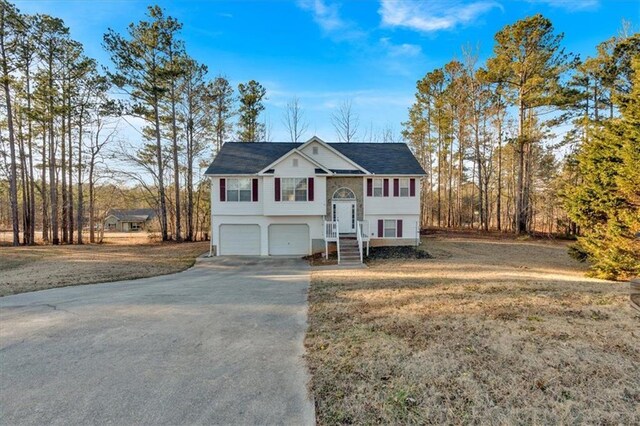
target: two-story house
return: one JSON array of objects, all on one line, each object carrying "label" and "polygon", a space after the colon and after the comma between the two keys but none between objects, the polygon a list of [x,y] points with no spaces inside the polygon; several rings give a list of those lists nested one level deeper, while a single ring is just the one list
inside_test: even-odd
[{"label": "two-story house", "polygon": [[405,143],[326,143],[315,137],[304,143],[226,143],[205,173],[211,180],[211,211],[212,247],[217,255],[306,255],[331,249],[336,246],[343,259],[360,260],[368,245],[416,245],[419,241],[420,199],[420,178],[424,176],[424,171]]}]

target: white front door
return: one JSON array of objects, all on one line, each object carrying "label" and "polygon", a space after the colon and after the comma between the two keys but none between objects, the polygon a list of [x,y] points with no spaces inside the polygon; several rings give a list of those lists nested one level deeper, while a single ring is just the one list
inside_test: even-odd
[{"label": "white front door", "polygon": [[356,201],[333,201],[334,217],[334,221],[338,221],[339,229],[339,233],[351,233],[355,232],[356,212]]}]

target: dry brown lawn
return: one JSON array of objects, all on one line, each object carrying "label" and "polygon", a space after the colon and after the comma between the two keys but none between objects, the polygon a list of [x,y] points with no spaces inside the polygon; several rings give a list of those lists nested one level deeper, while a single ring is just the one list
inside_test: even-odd
[{"label": "dry brown lawn", "polygon": [[73,245],[55,246],[11,247],[0,247],[0,296],[64,286],[133,279],[173,273],[186,269],[194,264],[195,258],[208,251],[209,242],[196,242],[198,243],[111,244],[72,246]]},{"label": "dry brown lawn", "polygon": [[[121,244],[125,245],[136,244],[150,244],[158,242],[161,240],[161,234],[157,232],[140,231],[136,232],[122,232],[108,231],[103,234],[102,244]],[[0,247],[5,246],[11,246],[13,239],[13,235],[11,231],[6,231],[0,230]],[[43,244],[42,238],[40,230],[36,230],[35,236],[36,244]],[[83,233],[84,241],[89,242],[89,233],[86,229]],[[96,231],[95,239],[99,239],[99,232]],[[22,242],[22,233],[20,236]]]},{"label": "dry brown lawn", "polygon": [[567,257],[565,244],[550,242],[528,242],[451,238],[426,238],[422,244],[436,259],[401,261],[376,261],[363,270],[314,271],[311,280],[309,329],[305,342],[319,424],[640,424],[640,314],[629,307],[628,284],[584,278],[585,266]]}]

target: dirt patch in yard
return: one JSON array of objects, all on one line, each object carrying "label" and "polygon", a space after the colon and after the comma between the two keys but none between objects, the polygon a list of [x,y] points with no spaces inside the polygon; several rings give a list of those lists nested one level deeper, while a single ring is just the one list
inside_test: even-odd
[{"label": "dirt patch in yard", "polygon": [[455,238],[425,238],[422,245],[435,259],[395,259],[370,261],[369,269],[342,271],[313,271],[310,295],[309,329],[305,342],[319,424],[524,424],[621,424],[640,423],[640,313],[629,307],[628,284],[584,278],[585,266],[567,257],[565,243]]},{"label": "dirt patch in yard", "polygon": [[64,286],[134,279],[167,274],[181,271],[193,265],[196,257],[206,252],[210,246],[208,242],[174,244],[173,243],[124,245],[125,244],[103,245],[8,247],[0,247],[0,296]]}]

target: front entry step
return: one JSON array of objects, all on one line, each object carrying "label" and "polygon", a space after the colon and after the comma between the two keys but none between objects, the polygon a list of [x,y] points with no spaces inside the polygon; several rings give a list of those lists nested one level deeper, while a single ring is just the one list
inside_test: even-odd
[{"label": "front entry step", "polygon": [[357,240],[355,235],[345,234],[347,235],[340,235],[340,242],[339,247],[340,253],[340,265],[346,265],[344,266],[354,265],[362,265],[360,255],[360,251]]}]

